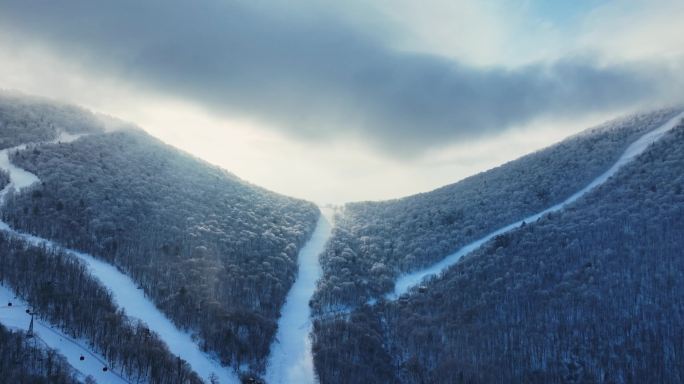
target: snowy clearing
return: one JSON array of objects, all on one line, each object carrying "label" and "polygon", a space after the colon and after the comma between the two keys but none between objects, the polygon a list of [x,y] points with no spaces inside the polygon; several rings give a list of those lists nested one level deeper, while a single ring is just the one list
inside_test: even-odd
[{"label": "snowy clearing", "polygon": [[[90,272],[107,288],[111,291],[115,304],[123,308],[128,316],[139,319],[148,325],[167,345],[170,351],[188,362],[194,371],[207,381],[212,374],[216,375],[222,384],[239,383],[238,375],[229,367],[222,367],[218,362],[202,351],[189,333],[180,330],[162,313],[154,305],[128,276],[120,272],[116,267],[101,261],[90,255],[80,252],[64,248],[49,240],[16,231],[9,227],[7,223],[0,221],[0,229],[5,231],[32,244],[61,250],[82,260],[87,266]],[[13,165],[9,160],[9,152],[26,148],[26,144],[0,151],[0,168],[6,170],[10,176],[10,183],[0,193],[0,200],[4,197],[10,189],[20,190],[40,180],[37,176]],[[80,136],[64,135],[54,142],[65,142],[74,140]],[[61,349],[51,345],[55,349]]]},{"label": "snowy clearing", "polygon": [[309,302],[315,292],[316,284],[322,274],[319,258],[331,233],[334,210],[330,208],[321,208],[321,214],[314,232],[309,240],[300,251],[298,257],[298,274],[295,282],[291,288],[282,309],[275,340],[271,347],[265,379],[270,384],[300,383],[305,384],[316,382],[314,371],[310,337],[311,327]]},{"label": "snowy clearing", "polygon": [[623,166],[631,161],[644,151],[648,146],[659,139],[667,132],[676,126],[679,121],[684,117],[684,111],[658,128],[643,135],[629,146],[613,166],[582,189],[574,194],[564,201],[536,214],[501,228],[467,245],[440,261],[427,268],[402,276],[396,281],[394,291],[386,295],[386,299],[395,300],[430,276],[437,275],[447,268],[455,263],[462,257],[478,248],[495,237],[527,223],[534,222],[546,214],[561,210],[606,181],[612,176]]}]

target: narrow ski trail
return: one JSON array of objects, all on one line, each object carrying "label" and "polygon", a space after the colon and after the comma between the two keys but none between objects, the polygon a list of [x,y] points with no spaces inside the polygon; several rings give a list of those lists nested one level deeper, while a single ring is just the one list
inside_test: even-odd
[{"label": "narrow ski trail", "polygon": [[310,320],[311,314],[309,303],[316,289],[316,283],[322,275],[322,271],[319,261],[319,255],[324,251],[325,245],[331,233],[334,211],[330,208],[321,208],[321,214],[314,232],[309,240],[300,251],[298,257],[298,274],[295,282],[289,291],[278,322],[278,328],[275,340],[272,344],[265,378],[268,384],[286,384],[290,383],[305,384],[312,384],[316,381],[314,371],[310,335],[312,328]]},{"label": "narrow ski trail", "polygon": [[645,151],[648,146],[659,139],[678,124],[684,117],[683,111],[661,126],[643,135],[629,146],[613,166],[595,179],[586,186],[562,202],[535,214],[496,230],[481,238],[461,248],[440,261],[424,269],[400,276],[396,282],[394,291],[386,295],[386,299],[395,300],[409,291],[412,287],[416,286],[429,276],[438,275],[446,269],[456,263],[463,256],[475,250],[493,238],[520,226],[524,223],[534,222],[546,214],[564,209],[567,206],[605,182],[618,171],[621,167],[635,159],[639,155]]},{"label": "narrow ski trail", "polygon": [[[88,254],[65,248],[52,241],[15,230],[6,223],[0,219],[0,229],[31,244],[61,250],[83,261],[92,275],[96,277],[112,294],[114,303],[125,310],[127,315],[141,320],[165,342],[171,352],[185,360],[189,363],[192,369],[208,382],[211,375],[215,374],[221,384],[239,383],[240,381],[236,373],[229,367],[222,367],[219,362],[215,360],[201,350],[190,334],[177,328],[144,294],[137,286],[130,277],[122,273],[115,267]],[[37,176],[12,164],[9,158],[9,152],[25,149],[28,145],[21,145],[13,148],[5,149],[0,151],[0,168],[8,172],[10,176],[10,182],[0,193],[0,204],[4,204],[7,193],[13,189],[18,191],[40,181]],[[64,136],[54,142],[68,142],[76,139],[80,136]],[[49,346],[61,351],[63,346],[57,344]]]}]

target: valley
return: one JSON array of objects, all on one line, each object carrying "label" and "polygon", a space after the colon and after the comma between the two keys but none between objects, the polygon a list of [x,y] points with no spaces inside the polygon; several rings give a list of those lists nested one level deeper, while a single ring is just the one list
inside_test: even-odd
[{"label": "valley", "polygon": [[[451,364],[434,350],[434,336],[417,340],[406,327],[414,327],[429,335],[439,331],[443,340],[451,334],[439,313],[459,310],[449,298],[443,308],[424,309],[449,296],[442,285],[453,278],[453,271],[487,258],[492,250],[508,249],[519,232],[531,231],[559,215],[571,215],[588,199],[616,179],[679,126],[684,112],[666,109],[616,120],[571,137],[556,145],[438,190],[387,202],[350,203],[341,208],[320,207],[268,192],[161,144],[136,129],[126,126],[105,132],[87,125],[83,131],[54,131],[45,142],[27,142],[0,150],[2,217],[2,299],[15,304],[0,317],[0,323],[11,329],[25,330],[28,315],[17,310],[29,305],[37,312],[36,331],[44,346],[62,354],[82,379],[90,375],[98,382],[231,383],[245,382],[288,383],[321,383],[384,381],[408,383],[433,380],[428,372]],[[104,315],[111,319],[110,334],[92,322]],[[63,271],[60,277],[46,281],[47,267]],[[486,377],[463,369],[462,378]],[[524,368],[506,374],[527,375]],[[410,326],[420,312],[425,318]],[[92,356],[86,363],[75,357]],[[451,343],[441,347],[450,354]]]}]

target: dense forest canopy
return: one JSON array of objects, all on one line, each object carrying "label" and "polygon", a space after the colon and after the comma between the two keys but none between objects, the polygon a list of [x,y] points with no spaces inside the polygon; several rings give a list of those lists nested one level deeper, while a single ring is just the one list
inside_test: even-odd
[{"label": "dense forest canopy", "polygon": [[55,352],[40,345],[27,338],[25,332],[10,330],[0,324],[0,378],[6,383],[39,384],[80,384],[75,371],[69,366],[64,357]]},{"label": "dense forest canopy", "polygon": [[218,353],[223,362],[235,365],[249,363],[259,368],[268,352],[284,297],[295,278],[297,253],[312,231],[319,214],[317,207],[310,203],[282,196],[251,185],[226,172],[167,146],[138,130],[126,130],[112,133],[88,135],[72,143],[40,146],[16,153],[11,157],[14,163],[38,175],[42,183],[29,191],[10,197],[3,216],[11,225],[101,257],[125,270],[179,326],[199,334],[206,348]]},{"label": "dense forest canopy", "polygon": [[[497,237],[396,302],[382,299],[399,275],[430,265],[484,234],[561,202],[610,167],[632,141],[673,117],[678,111],[667,109],[616,120],[578,134],[550,147],[436,190],[390,201],[349,203],[337,217],[333,234],[320,258],[324,274],[310,303],[314,310],[313,350],[316,373],[322,383],[373,382],[430,383],[522,382],[543,383],[680,382],[684,376],[684,332],[677,325],[683,322],[681,241],[684,225],[684,125],[678,127],[600,187],[563,210]],[[158,141],[141,130],[74,107],[38,99],[0,94],[0,149],[26,144],[27,148],[9,153],[11,162],[39,176],[39,184],[9,193],[1,216],[10,226],[97,256],[127,273],[177,326],[195,335],[202,348],[250,378],[261,375],[276,332],[277,319],[297,272],[297,253],[310,237],[320,214],[315,204],[270,192]],[[78,259],[58,250],[32,246],[0,232],[0,281],[34,306],[40,320],[51,323],[73,337],[85,340],[129,379],[158,383],[200,383],[190,366],[171,354],[153,327],[130,318],[113,303],[111,295]],[[76,383],[75,373],[55,351],[27,344],[23,335],[0,327],[0,376],[28,383]],[[73,142],[51,143],[63,133],[86,134]],[[8,174],[0,171],[0,189],[9,183]]]},{"label": "dense forest canopy", "polygon": [[74,338],[85,340],[106,359],[111,367],[133,381],[172,384],[198,384],[202,382],[185,362],[180,362],[177,357],[169,352],[166,346],[146,324],[128,318],[124,312],[114,304],[111,295],[78,259],[60,251],[29,245],[0,232],[0,283],[9,286],[20,297],[29,303],[37,314],[37,318],[55,326]]},{"label": "dense forest canopy", "polygon": [[103,119],[84,109],[71,105],[58,103],[51,100],[12,94],[5,92],[0,92],[0,149],[10,148],[22,144],[37,142],[43,142],[57,139],[62,132],[73,134],[100,132],[104,130],[106,125]]},{"label": "dense forest canopy", "polygon": [[434,383],[511,383],[680,383],[684,378],[684,296],[684,262],[681,243],[684,232],[684,125],[680,125],[604,184],[563,211],[548,215],[491,241],[418,290],[394,302],[380,301],[375,307],[366,306],[345,317],[325,318],[315,323],[314,349],[317,371],[323,383],[372,382]]},{"label": "dense forest canopy", "polygon": [[350,203],[337,218],[333,235],[321,260],[324,272],[314,304],[318,310],[328,311],[340,307],[359,305],[392,290],[397,275],[432,264],[466,244],[492,231],[542,210],[564,200],[611,166],[630,143],[643,134],[661,125],[674,116],[677,111],[668,109],[636,115],[612,121],[569,138],[550,147],[433,191],[391,201]]},{"label": "dense forest canopy", "polygon": [[[295,278],[297,253],[313,231],[319,212],[314,204],[280,195],[250,184],[225,171],[164,144],[134,127],[122,123],[112,132],[110,121],[84,110],[39,99],[3,95],[0,99],[0,140],[6,148],[29,142],[27,150],[10,152],[11,162],[39,176],[41,183],[19,193],[10,193],[2,216],[12,227],[57,241],[66,246],[85,251],[114,264],[130,275],[177,325],[198,335],[204,348],[215,353],[223,363],[261,371],[276,329],[276,322],[287,293]],[[74,142],[34,145],[29,144],[52,141],[64,133],[88,133]],[[0,186],[8,182],[5,172],[0,174]]]}]

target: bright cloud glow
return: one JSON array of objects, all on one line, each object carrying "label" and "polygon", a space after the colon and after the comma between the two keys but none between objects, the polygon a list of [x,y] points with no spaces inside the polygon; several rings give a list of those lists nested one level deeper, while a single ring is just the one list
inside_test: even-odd
[{"label": "bright cloud glow", "polygon": [[[345,93],[356,91],[344,86],[339,93],[334,83],[315,84],[314,105],[331,111],[315,117],[319,123],[324,116],[336,116],[324,135],[314,128],[299,130],[284,127],[298,121],[305,124],[310,117],[302,116],[282,122],[251,104],[234,114],[229,99],[223,112],[214,98],[209,106],[196,92],[171,91],[158,83],[141,81],[126,70],[95,66],[88,50],[64,52],[56,41],[23,35],[20,29],[0,28],[0,87],[71,102],[136,123],[160,139],[230,171],[244,179],[275,191],[324,203],[398,197],[439,187],[545,146],[606,119],[637,109],[653,106],[642,100],[583,112],[582,105],[574,105],[566,112],[556,105],[551,112],[539,110],[521,119],[501,120],[508,123],[479,135],[453,135],[441,133],[409,156],[389,156],[393,143],[409,144],[432,127],[420,126],[396,129],[375,130],[371,136],[360,122],[382,123],[395,104],[378,103],[379,114],[367,119],[348,110],[363,112],[368,106],[355,106]],[[324,7],[318,2],[298,1],[282,11],[292,20],[304,22],[331,14],[346,28],[356,28],[353,37],[373,42],[357,46],[393,49],[406,53],[416,52],[462,63],[477,76],[492,68],[514,71],[525,66],[581,58],[586,55],[597,58],[601,65],[645,65],[655,61],[669,72],[669,83],[681,85],[684,50],[684,5],[679,1],[579,1],[574,5],[541,6],[536,2],[434,0],[428,3],[405,0],[378,0],[371,2],[352,1]],[[654,104],[682,100],[678,85],[654,98]],[[254,64],[267,70],[259,75],[268,81],[271,68],[263,62]],[[644,72],[656,81],[662,71]],[[335,110],[336,103],[345,103],[347,109]],[[274,8],[260,3],[260,12]],[[601,67],[589,76],[603,76]],[[301,54],[317,54],[308,47]],[[377,96],[389,95],[385,88]],[[506,110],[506,99],[498,109]],[[377,143],[387,138],[385,147]],[[303,61],[314,66],[317,61]],[[303,85],[301,92],[311,91]]]}]

